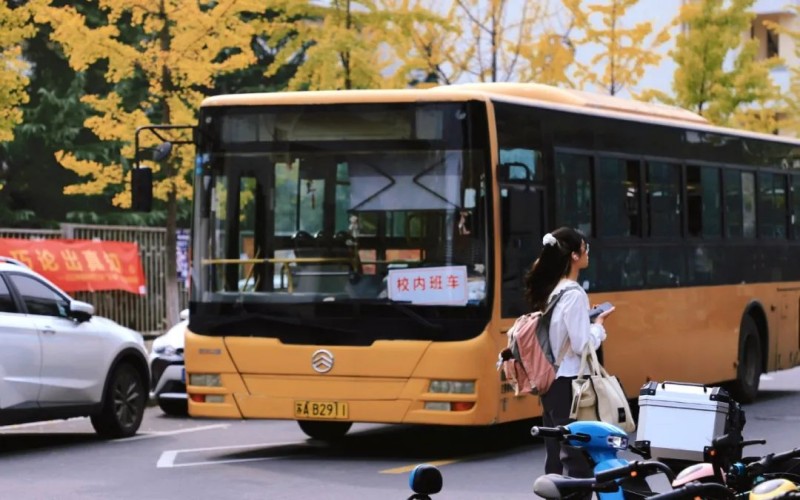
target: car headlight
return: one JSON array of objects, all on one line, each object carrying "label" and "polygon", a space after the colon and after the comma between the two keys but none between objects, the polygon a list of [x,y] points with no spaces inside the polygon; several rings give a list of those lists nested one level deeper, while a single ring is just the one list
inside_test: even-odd
[{"label": "car headlight", "polygon": [[173,346],[169,345],[160,346],[154,347],[153,351],[157,354],[162,355],[168,356],[172,356],[177,354],[177,350]]}]

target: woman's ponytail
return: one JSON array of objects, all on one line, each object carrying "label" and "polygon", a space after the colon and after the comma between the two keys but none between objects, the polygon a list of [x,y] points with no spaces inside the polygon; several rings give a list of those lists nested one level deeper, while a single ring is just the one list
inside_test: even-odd
[{"label": "woman's ponytail", "polygon": [[525,277],[525,297],[532,310],[544,310],[549,296],[557,285],[561,278],[569,274],[571,266],[571,253],[576,252],[581,253],[581,244],[584,238],[580,232],[572,228],[562,227],[544,236],[542,241],[543,247],[538,257]]}]

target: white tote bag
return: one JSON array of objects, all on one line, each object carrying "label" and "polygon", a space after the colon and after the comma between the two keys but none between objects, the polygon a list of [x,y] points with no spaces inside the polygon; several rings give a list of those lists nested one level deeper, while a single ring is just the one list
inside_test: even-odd
[{"label": "white tote bag", "polygon": [[636,427],[626,395],[617,377],[610,375],[598,361],[595,350],[588,344],[582,356],[581,367],[578,377],[573,382],[573,400],[570,417],[579,420],[599,420],[616,426],[629,433],[635,431]]}]

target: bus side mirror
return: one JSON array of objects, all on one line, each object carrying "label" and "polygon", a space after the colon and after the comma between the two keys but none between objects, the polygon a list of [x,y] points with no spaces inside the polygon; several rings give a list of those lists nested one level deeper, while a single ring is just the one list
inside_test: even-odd
[{"label": "bus side mirror", "polygon": [[168,142],[163,142],[153,149],[153,160],[157,162],[163,161],[171,155],[173,144],[167,141]]},{"label": "bus side mirror", "polygon": [[153,193],[152,178],[152,170],[147,167],[140,167],[132,169],[131,175],[132,211],[148,212],[152,210]]}]

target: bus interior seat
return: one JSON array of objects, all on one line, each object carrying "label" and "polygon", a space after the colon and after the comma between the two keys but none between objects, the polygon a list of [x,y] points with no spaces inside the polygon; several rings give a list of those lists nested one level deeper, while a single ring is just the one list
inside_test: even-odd
[{"label": "bus interior seat", "polygon": [[[344,293],[349,281],[352,265],[348,262],[299,262],[288,268],[292,276],[293,289],[298,292]],[[342,259],[351,257],[352,251],[349,247],[345,246],[342,238],[330,238],[322,231],[317,232],[314,236],[305,231],[299,231],[293,236],[296,258]]]}]

